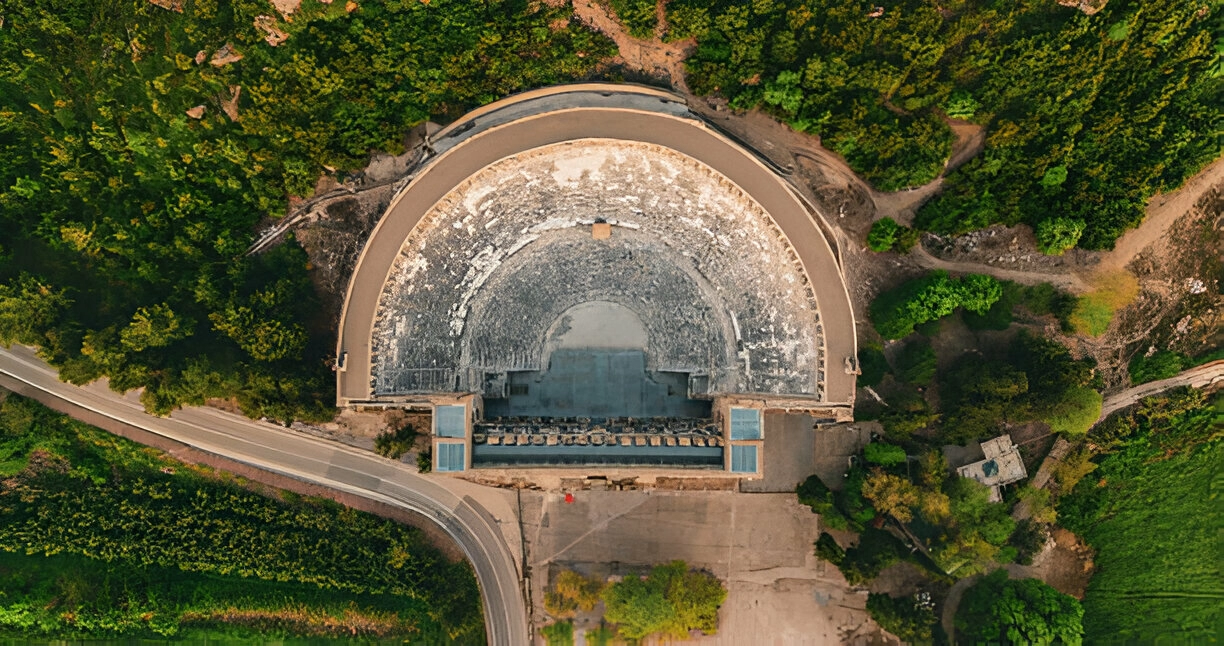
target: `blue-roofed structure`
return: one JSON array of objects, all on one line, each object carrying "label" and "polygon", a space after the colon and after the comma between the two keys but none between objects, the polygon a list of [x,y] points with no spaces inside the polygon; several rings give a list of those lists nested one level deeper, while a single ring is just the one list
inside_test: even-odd
[{"label": "blue-roofed structure", "polygon": [[759,471],[758,456],[758,447],[754,445],[733,445],[731,448],[731,473],[754,474]]},{"label": "blue-roofed structure", "polygon": [[762,440],[761,417],[759,409],[732,407],[730,411],[730,437],[731,441],[748,440]]},{"label": "blue-roofed structure", "polygon": [[435,427],[435,436],[447,438],[466,438],[466,406],[460,405],[440,405],[435,407],[434,413]]},{"label": "blue-roofed structure", "polygon": [[466,443],[448,442],[446,443],[438,443],[436,446],[436,462],[435,469],[439,472],[455,472],[464,471],[466,467]]}]

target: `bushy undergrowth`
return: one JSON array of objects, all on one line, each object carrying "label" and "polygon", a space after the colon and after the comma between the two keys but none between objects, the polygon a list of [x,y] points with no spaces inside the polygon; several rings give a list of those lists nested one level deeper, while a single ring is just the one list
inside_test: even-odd
[{"label": "bushy undergrowth", "polygon": [[[290,495],[274,500],[201,470],[190,467],[14,396],[0,404],[0,476],[7,478],[0,494],[0,552],[36,556],[61,554],[82,572],[75,623],[61,614],[48,614],[32,601],[66,584],[24,578],[17,597],[0,596],[0,627],[23,634],[50,637],[134,637],[177,634],[189,624],[226,625],[222,605],[229,603],[235,617],[268,616],[302,605],[302,613],[344,614],[342,606],[351,599],[357,612],[380,618],[392,633],[418,630],[460,643],[482,643],[484,634],[478,586],[468,564],[448,562],[417,530],[324,501]],[[168,584],[158,578],[171,570],[183,573],[180,583]],[[52,563],[39,571],[51,575],[59,566]],[[119,577],[128,577],[126,587],[116,588]],[[290,621],[280,632],[296,633]],[[245,580],[250,594],[239,594]],[[302,625],[302,635],[314,630]]]}]

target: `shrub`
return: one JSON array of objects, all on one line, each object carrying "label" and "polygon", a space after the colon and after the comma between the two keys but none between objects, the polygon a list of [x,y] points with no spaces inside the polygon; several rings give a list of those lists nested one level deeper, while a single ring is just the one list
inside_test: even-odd
[{"label": "shrub", "polygon": [[889,466],[906,463],[906,452],[902,447],[886,443],[877,442],[873,442],[866,445],[864,449],[864,458],[869,463],[885,466]]},{"label": "shrub", "polygon": [[1058,643],[1070,646],[1082,643],[1083,627],[1083,609],[1077,600],[1036,579],[1009,580],[1006,570],[997,570],[975,584],[966,591],[956,615],[956,626],[972,643],[1051,644]]},{"label": "shrub", "polygon": [[1049,283],[1042,283],[1031,286],[1020,286],[1018,303],[1036,316],[1052,315],[1059,320],[1063,333],[1072,331],[1070,319],[1075,309],[1078,300],[1074,295],[1058,289]]},{"label": "shrub", "polygon": [[820,514],[822,522],[827,526],[834,529],[847,529],[849,525],[848,521],[835,504],[836,497],[833,491],[828,488],[818,476],[811,475],[795,489],[800,503],[809,506],[813,513]]},{"label": "shrub", "polygon": [[1026,519],[1018,522],[1015,530],[1009,540],[1009,545],[1016,549],[1018,555],[1016,561],[1023,565],[1031,565],[1035,556],[1041,552],[1047,542],[1049,534],[1045,526],[1031,519]]},{"label": "shrub", "polygon": [[921,231],[900,225],[890,217],[886,217],[874,222],[867,236],[867,247],[873,251],[880,252],[895,251],[901,253],[907,253],[917,244],[921,236]]},{"label": "shrub", "polygon": [[578,611],[589,612],[594,608],[604,587],[604,583],[597,579],[584,576],[571,570],[564,570],[558,574],[551,587],[545,594],[545,609],[552,617],[565,618],[573,617]]},{"label": "shrub", "polygon": [[657,23],[656,4],[654,0],[611,0],[611,5],[615,13],[632,37],[639,39],[652,39]]},{"label": "shrub", "polygon": [[602,593],[606,619],[618,625],[618,632],[626,639],[639,640],[656,633],[677,639],[687,638],[691,630],[700,630],[707,633],[716,632],[718,622],[718,610],[728,594],[718,579],[708,573],[689,571],[684,561],[674,561],[668,564],[654,567],[645,579],[630,575],[620,582],[609,585]]},{"label": "shrub", "polygon": [[836,541],[833,536],[823,531],[815,543],[815,555],[838,566],[843,562],[845,555],[845,551]]},{"label": "shrub", "polygon": [[867,609],[871,616],[882,628],[905,642],[913,644],[928,643],[933,641],[938,619],[934,612],[934,604],[927,598],[925,602],[913,597],[893,597],[886,594],[871,593],[868,598]]},{"label": "shrub", "polygon": [[1077,437],[1084,435],[1099,418],[1102,410],[1103,397],[1098,391],[1083,386],[1075,386],[1065,390],[1061,401],[1054,405],[1044,419],[1055,432]]},{"label": "shrub", "polygon": [[[1078,242],[1084,230],[1086,224],[1081,220],[1057,217],[1044,220],[1037,225],[1035,233],[1039,250],[1045,255],[1062,255],[1065,251],[1074,247]],[[1062,176],[1065,180],[1066,175],[1064,168]]]},{"label": "shrub", "polygon": [[908,227],[901,227],[898,232],[896,242],[893,249],[900,253],[908,253],[911,249],[917,245],[921,238],[922,233],[920,230]]},{"label": "shrub", "polygon": [[844,551],[845,555],[839,568],[851,585],[859,585],[869,581],[879,574],[883,569],[902,560],[908,555],[909,551],[902,542],[890,533],[882,529],[868,528],[860,535],[859,544]]},{"label": "shrub", "polygon": [[924,339],[908,343],[897,356],[897,376],[903,381],[913,384],[925,386],[929,385],[933,380],[937,370],[937,357],[929,341]]},{"label": "shrub", "polygon": [[885,252],[891,250],[896,242],[898,232],[901,227],[896,221],[889,217],[886,217],[874,222],[867,236],[867,245],[870,250],[877,252]]},{"label": "shrub", "polygon": [[571,646],[575,643],[574,638],[574,629],[572,621],[564,621],[551,624],[541,629],[541,634],[544,638],[548,646]]},{"label": "shrub", "polygon": [[888,362],[884,355],[882,345],[871,343],[866,343],[859,349],[858,358],[860,373],[857,379],[857,386],[863,388],[877,386],[890,369]]},{"label": "shrub", "polygon": [[397,460],[413,448],[418,434],[416,428],[409,423],[394,430],[389,430],[379,434],[375,439],[375,451],[382,456]]},{"label": "shrub", "polygon": [[1138,353],[1129,361],[1128,369],[1133,385],[1170,378],[1181,372],[1190,361],[1189,357],[1180,353],[1164,350],[1160,350],[1148,357]]},{"label": "shrub", "polygon": [[432,449],[426,449],[426,450],[419,452],[417,456],[417,464],[419,473],[430,473],[432,470]]},{"label": "shrub", "polygon": [[946,272],[937,271],[922,277],[908,282],[877,297],[870,307],[870,315],[878,332],[886,339],[898,339],[908,335],[914,331],[915,326],[947,316],[960,307],[979,313],[985,313],[1002,295],[1002,288],[997,280],[989,276],[970,274],[959,280],[950,278]]}]

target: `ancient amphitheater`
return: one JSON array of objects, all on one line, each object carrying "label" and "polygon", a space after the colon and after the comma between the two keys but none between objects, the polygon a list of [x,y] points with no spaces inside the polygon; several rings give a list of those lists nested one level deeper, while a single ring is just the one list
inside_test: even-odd
[{"label": "ancient amphitheater", "polygon": [[569,86],[520,95],[479,110],[434,136],[431,151],[389,208],[359,258],[346,301],[338,348],[338,403],[351,406],[400,406],[434,411],[435,469],[456,472],[475,468],[549,466],[580,468],[610,464],[729,471],[749,478],[761,473],[758,451],[768,434],[762,412],[775,409],[809,412],[817,423],[848,420],[854,396],[854,326],[835,243],[818,215],[768,163],[696,118],[678,98],[658,91],[624,86]]}]

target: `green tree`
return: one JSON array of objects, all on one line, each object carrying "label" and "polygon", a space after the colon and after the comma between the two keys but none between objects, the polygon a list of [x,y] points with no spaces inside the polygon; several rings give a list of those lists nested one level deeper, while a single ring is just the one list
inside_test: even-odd
[{"label": "green tree", "polygon": [[934,603],[922,602],[912,597],[893,597],[886,594],[871,593],[868,597],[867,609],[873,619],[885,630],[899,638],[904,642],[912,644],[932,643],[937,625],[939,621],[934,612]]},{"label": "green tree", "polygon": [[923,339],[919,339],[906,344],[897,357],[897,374],[900,379],[908,383],[924,386],[930,385],[934,379],[937,369],[937,357],[929,341]]},{"label": "green tree", "polygon": [[935,271],[923,277],[906,282],[894,289],[883,293],[872,302],[868,311],[877,330],[885,339],[899,339],[913,332],[915,326],[947,316],[960,307],[983,314],[1002,296],[1002,287],[994,277],[970,274],[959,280],[951,278],[944,271]]},{"label": "green tree", "polygon": [[956,625],[971,641],[979,643],[1030,644],[1041,646],[1055,644],[1077,646],[1083,642],[1083,609],[1077,600],[1058,591],[1037,579],[1009,580],[1005,570],[997,570],[975,584],[966,591],[956,615]]},{"label": "green tree", "polygon": [[133,315],[131,323],[119,333],[122,346],[131,351],[138,352],[151,348],[164,347],[177,340],[186,338],[192,334],[194,322],[175,313],[168,305],[162,304],[151,307],[142,307]]},{"label": "green tree", "polygon": [[864,447],[864,458],[868,463],[885,466],[890,466],[905,463],[907,458],[905,450],[902,447],[886,443],[878,442],[871,442]]},{"label": "green tree", "polygon": [[862,494],[878,512],[893,516],[896,520],[902,523],[909,522],[912,518],[911,508],[918,504],[919,493],[917,488],[908,479],[875,469],[866,479],[862,486]]},{"label": "green tree", "polygon": [[687,637],[691,629],[713,634],[717,629],[718,609],[726,598],[726,591],[717,578],[702,572],[691,572],[683,561],[674,561],[668,564],[654,567],[646,578],[630,576],[605,588],[602,594],[607,620],[617,624],[619,633],[627,639],[636,640],[658,633],[678,639]]},{"label": "green tree", "polygon": [[1035,230],[1038,248],[1045,255],[1062,255],[1065,251],[1074,247],[1079,240],[1085,228],[1085,224],[1082,220],[1060,217],[1056,217],[1043,220],[1038,224]]},{"label": "green tree", "polygon": [[885,252],[891,250],[897,242],[898,231],[902,228],[896,221],[889,217],[884,217],[874,222],[867,236],[867,245],[872,251],[879,252]]},{"label": "green tree", "polygon": [[62,290],[58,290],[28,275],[24,275],[11,284],[0,283],[0,345],[7,347],[15,343],[43,345],[49,342],[45,332],[52,329],[62,314],[72,302]]},{"label": "green tree", "polygon": [[763,98],[765,104],[776,107],[786,116],[794,116],[799,112],[803,99],[803,92],[799,86],[800,76],[797,72],[787,71],[781,71],[775,79],[766,83]]}]

